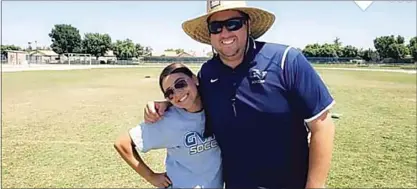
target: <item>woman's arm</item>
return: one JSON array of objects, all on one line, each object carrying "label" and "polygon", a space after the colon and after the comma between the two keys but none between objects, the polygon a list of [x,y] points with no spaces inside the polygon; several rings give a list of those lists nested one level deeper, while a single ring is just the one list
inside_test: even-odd
[{"label": "woman's arm", "polygon": [[154,173],[146,164],[134,148],[134,144],[131,138],[130,137],[128,132],[126,132],[117,139],[114,145],[115,148],[120,155],[126,162],[129,166],[133,168],[137,173],[150,183],[156,187],[167,187],[172,184],[171,183],[171,182],[165,173]]}]

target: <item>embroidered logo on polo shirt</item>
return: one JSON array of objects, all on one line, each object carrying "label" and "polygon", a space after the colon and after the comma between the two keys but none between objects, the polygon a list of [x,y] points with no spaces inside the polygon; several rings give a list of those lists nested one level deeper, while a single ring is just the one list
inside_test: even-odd
[{"label": "embroidered logo on polo shirt", "polygon": [[261,71],[257,69],[252,69],[251,71],[250,69],[250,73],[249,77],[251,81],[252,84],[260,84],[265,82],[265,78],[266,78],[267,71]]}]

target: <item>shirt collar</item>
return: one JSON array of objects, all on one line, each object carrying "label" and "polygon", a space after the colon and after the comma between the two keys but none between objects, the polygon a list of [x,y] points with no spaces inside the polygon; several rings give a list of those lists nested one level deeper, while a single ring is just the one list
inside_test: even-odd
[{"label": "shirt collar", "polygon": [[247,52],[244,59],[242,63],[245,64],[252,64],[255,57],[258,51],[256,41],[253,40],[253,38],[249,38],[249,43],[248,47]]}]

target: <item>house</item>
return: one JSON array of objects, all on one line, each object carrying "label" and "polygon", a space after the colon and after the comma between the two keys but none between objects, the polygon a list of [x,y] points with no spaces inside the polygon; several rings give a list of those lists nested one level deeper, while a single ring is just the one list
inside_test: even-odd
[{"label": "house", "polygon": [[108,50],[104,55],[105,56],[102,56],[98,57],[99,62],[102,63],[106,63],[113,62],[117,61],[117,57],[115,56],[113,51],[112,50]]},{"label": "house", "polygon": [[180,52],[182,53],[177,54],[177,57],[195,57],[189,53],[185,52]]},{"label": "house", "polygon": [[29,51],[27,59],[29,62],[30,63],[58,63],[59,55],[53,51],[51,50],[35,50],[30,52]]},{"label": "house", "polygon": [[163,56],[170,57],[177,57],[177,52],[175,51],[164,51],[164,52]]},{"label": "house", "polygon": [[165,50],[164,52],[154,52],[153,51],[152,56],[165,57],[195,57],[191,54],[186,52],[177,53],[176,51],[169,51]]},{"label": "house", "polygon": [[27,65],[28,63],[27,59],[28,53],[26,51],[10,50],[6,50],[7,54],[7,64],[20,65]]},{"label": "house", "polygon": [[54,52],[50,50],[42,50],[26,51],[22,51],[10,50],[5,52],[7,52],[7,63],[10,64],[18,64],[16,65],[35,63],[55,63],[59,61],[57,60],[59,56],[59,55]]}]

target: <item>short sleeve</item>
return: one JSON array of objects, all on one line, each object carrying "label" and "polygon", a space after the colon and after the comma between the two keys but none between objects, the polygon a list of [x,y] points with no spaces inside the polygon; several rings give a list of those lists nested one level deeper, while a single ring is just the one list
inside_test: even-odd
[{"label": "short sleeve", "polygon": [[135,127],[129,130],[129,134],[133,142],[136,146],[136,150],[146,153],[150,150],[155,149],[171,148],[177,146],[179,134],[175,132],[175,130],[170,128],[170,125],[166,124],[169,123],[163,119],[159,121],[151,124],[142,123]]},{"label": "short sleeve", "polygon": [[301,112],[302,116],[307,123],[314,120],[326,111],[330,109],[335,103],[335,101],[331,95],[327,87],[319,75],[306,58],[301,52],[297,51],[290,51],[293,56],[291,59],[290,52],[287,60],[291,60],[285,64],[284,71],[285,76],[289,82],[290,91],[296,95],[298,101],[297,104],[297,108]]}]

